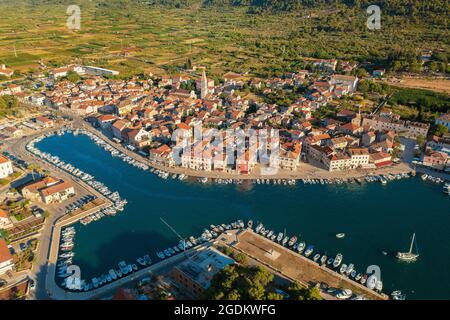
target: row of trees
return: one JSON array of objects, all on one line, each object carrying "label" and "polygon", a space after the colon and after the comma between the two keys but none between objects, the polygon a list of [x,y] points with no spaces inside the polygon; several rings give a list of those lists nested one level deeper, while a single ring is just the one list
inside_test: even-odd
[{"label": "row of trees", "polygon": [[433,112],[446,113],[450,111],[450,97],[445,94],[441,94],[426,90],[416,89],[411,89],[395,88],[395,92],[389,101],[390,104],[397,104],[415,107],[421,112]]}]

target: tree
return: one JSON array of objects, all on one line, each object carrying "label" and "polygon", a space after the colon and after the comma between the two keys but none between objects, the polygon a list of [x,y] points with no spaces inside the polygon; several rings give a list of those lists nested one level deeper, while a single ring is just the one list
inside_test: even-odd
[{"label": "tree", "polygon": [[294,282],[288,287],[287,292],[292,300],[321,300],[320,292],[318,288],[314,287],[308,288],[303,286],[297,282]]},{"label": "tree", "polygon": [[434,135],[437,136],[441,137],[448,132],[448,128],[445,126],[441,124],[438,124],[436,127],[435,132],[434,130]]},{"label": "tree", "polygon": [[69,71],[66,76],[67,80],[73,83],[77,83],[81,79],[79,75],[77,75],[79,74],[73,71]]},{"label": "tree", "polygon": [[243,266],[235,264],[227,266],[213,277],[210,287],[205,291],[204,296],[205,299],[223,300],[224,299],[236,299],[259,300],[267,299],[268,294],[267,289],[273,280],[273,275],[266,269],[262,267],[247,266]]},{"label": "tree", "polygon": [[278,293],[273,292],[269,292],[267,296],[267,299],[270,300],[282,300],[284,299],[283,295],[282,295]]},{"label": "tree", "polygon": [[238,263],[242,264],[246,264],[247,262],[247,256],[244,254],[239,252],[235,254],[234,258]]},{"label": "tree", "polygon": [[418,138],[416,139],[418,144],[420,148],[423,148],[425,144],[426,140],[424,139],[426,138],[421,135],[420,135],[416,137]]},{"label": "tree", "polygon": [[233,290],[227,295],[227,299],[225,300],[240,300],[241,298],[240,294],[238,290],[235,289]]}]

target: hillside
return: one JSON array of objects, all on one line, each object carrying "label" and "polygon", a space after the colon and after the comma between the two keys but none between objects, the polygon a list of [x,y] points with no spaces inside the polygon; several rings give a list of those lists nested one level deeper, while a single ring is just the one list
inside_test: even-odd
[{"label": "hillside", "polygon": [[285,71],[300,68],[304,57],[329,58],[339,58],[357,61],[364,61],[398,71],[416,71],[420,66],[416,59],[419,49],[435,49],[439,69],[446,66],[450,56],[448,43],[449,33],[446,23],[448,9],[443,0],[421,1],[377,1],[383,5],[382,30],[372,32],[366,28],[367,14],[364,10],[369,1],[343,0],[297,0],[277,1],[255,0],[78,0],[81,9],[82,29],[76,32],[66,29],[66,8],[74,2],[70,0],[7,0],[0,3],[1,12],[11,12],[0,21],[0,61],[23,73],[36,70],[40,60],[50,67],[76,61],[117,69],[125,76],[137,72],[174,72],[190,58],[195,63],[206,65],[210,73],[219,73],[229,70],[252,73],[256,75],[275,75]]}]

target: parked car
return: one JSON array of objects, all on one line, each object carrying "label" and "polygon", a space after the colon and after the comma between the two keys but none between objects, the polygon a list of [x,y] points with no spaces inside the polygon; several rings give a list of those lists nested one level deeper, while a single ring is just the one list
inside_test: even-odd
[{"label": "parked car", "polygon": [[30,279],[29,282],[29,286],[30,290],[34,290],[35,288],[35,281],[32,279]]}]

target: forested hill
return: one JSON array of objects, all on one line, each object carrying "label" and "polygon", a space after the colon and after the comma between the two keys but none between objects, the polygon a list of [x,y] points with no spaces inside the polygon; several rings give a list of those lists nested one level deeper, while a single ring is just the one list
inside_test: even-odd
[{"label": "forested hill", "polygon": [[[219,8],[236,7],[241,7],[248,8],[248,13],[268,12],[275,13],[286,12],[308,8],[309,9],[328,9],[332,11],[337,8],[364,9],[371,5],[379,5],[383,13],[392,16],[402,16],[435,18],[437,22],[448,24],[448,17],[450,13],[450,6],[447,0],[84,0],[97,5],[117,5],[124,7],[132,3],[137,3],[151,5],[158,5],[178,8],[195,7],[215,7]],[[72,3],[74,1],[66,0],[25,0],[28,2],[37,5],[41,3],[45,4],[49,4],[53,3],[58,4]],[[12,2],[21,0],[2,0],[5,2]]]},{"label": "forested hill", "polygon": [[447,0],[378,0],[374,1],[370,0],[149,0],[148,3],[181,7],[190,6],[201,2],[203,6],[243,6],[248,7],[251,12],[265,11],[276,12],[290,11],[305,8],[325,8],[332,9],[337,6],[346,6],[350,8],[364,8],[374,4],[379,5],[385,14],[394,15],[423,16],[429,16],[438,15],[444,17],[448,17],[450,7]]}]

